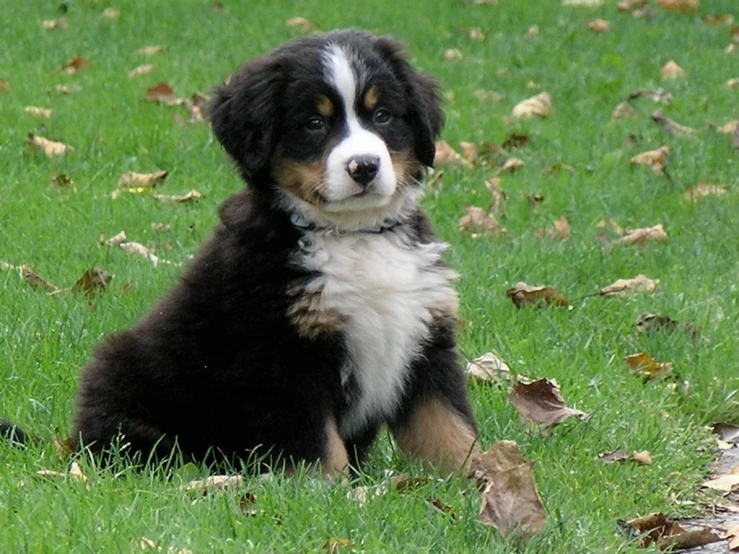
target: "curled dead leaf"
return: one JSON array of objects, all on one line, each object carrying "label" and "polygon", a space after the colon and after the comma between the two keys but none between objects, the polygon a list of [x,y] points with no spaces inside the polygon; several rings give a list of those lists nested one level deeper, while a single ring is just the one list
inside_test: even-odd
[{"label": "curled dead leaf", "polygon": [[105,292],[108,284],[112,279],[111,275],[105,271],[99,268],[92,268],[85,271],[78,281],[72,286],[71,291],[75,293],[82,292],[89,298],[93,298],[98,293]]},{"label": "curled dead leaf", "polygon": [[662,242],[667,241],[668,237],[661,223],[651,227],[645,228],[627,229],[625,236],[615,241],[614,244],[619,244],[628,246],[632,245],[643,244],[650,242]]},{"label": "curled dead leaf", "polygon": [[617,6],[620,11],[627,11],[631,12],[637,9],[647,6],[649,0],[623,0],[618,2]]},{"label": "curled dead leaf", "polygon": [[672,370],[673,362],[658,362],[647,353],[643,352],[626,356],[624,360],[632,372],[639,376],[643,377],[647,380],[652,380],[665,377]]},{"label": "curled dead leaf", "polygon": [[454,48],[452,49],[447,49],[444,53],[443,58],[448,61],[457,61],[462,60],[464,56],[459,49]]},{"label": "curled dead leaf", "polygon": [[692,13],[698,10],[700,4],[700,0],[656,0],[656,4],[667,10],[685,13]]},{"label": "curled dead leaf", "polygon": [[482,89],[477,89],[473,92],[473,96],[478,100],[482,102],[500,102],[504,99],[503,95],[495,91]]},{"label": "curled dead leaf", "polygon": [[478,150],[476,144],[465,141],[461,141],[459,144],[461,152],[461,156],[466,160],[470,162],[474,161],[478,156]]},{"label": "curled dead leaf", "polygon": [[663,174],[667,165],[670,148],[667,146],[663,146],[653,150],[643,152],[634,156],[630,160],[631,165],[647,165],[656,173]]},{"label": "curled dead leaf", "polygon": [[512,386],[509,396],[509,400],[523,417],[539,425],[549,428],[553,427],[573,416],[583,421],[589,419],[589,414],[576,409],[569,408],[564,401],[556,381],[545,379],[540,379],[529,383],[521,381]]},{"label": "curled dead leaf", "polygon": [[436,150],[434,162],[434,165],[455,163],[459,162],[468,165],[468,162],[450,145],[446,141],[440,140],[435,145]]},{"label": "curled dead leaf", "polygon": [[533,463],[526,463],[495,473],[493,479],[483,492],[481,505],[478,518],[481,522],[491,526],[499,531],[502,536],[514,535],[519,536],[525,540],[542,531],[546,524],[546,513],[536,487],[533,471]]},{"label": "curled dead leaf", "polygon": [[56,85],[53,89],[49,89],[57,94],[64,95],[76,93],[81,91],[81,87],[77,85]]},{"label": "curled dead leaf", "polygon": [[685,72],[674,60],[670,60],[664,65],[660,71],[660,75],[662,80],[672,80],[682,78],[685,76]]},{"label": "curled dead leaf", "polygon": [[633,99],[644,97],[651,99],[653,102],[657,103],[668,104],[673,100],[673,96],[670,92],[660,88],[654,90],[650,89],[642,88],[629,93],[628,98]]},{"label": "curled dead leaf", "polygon": [[460,231],[469,231],[473,233],[482,232],[488,232],[498,236],[506,232],[505,228],[503,228],[497,220],[494,215],[477,206],[467,206],[465,215],[460,218],[459,223],[459,227]]},{"label": "curled dead leaf", "polygon": [[640,465],[651,465],[652,461],[651,454],[647,451],[636,451],[631,454],[630,459]]},{"label": "curled dead leaf", "polygon": [[726,195],[729,191],[729,185],[716,185],[705,183],[700,183],[694,188],[685,191],[684,196],[688,201],[695,202],[702,198],[709,196],[721,196]]},{"label": "curled dead leaf", "polygon": [[523,161],[517,158],[513,157],[507,160],[499,170],[501,172],[509,172],[513,173],[514,172],[525,165]]},{"label": "curled dead leaf", "polygon": [[535,116],[542,117],[546,117],[550,115],[552,110],[552,98],[550,94],[546,92],[543,92],[535,96],[522,101],[513,108],[512,115],[517,118]]},{"label": "curled dead leaf", "polygon": [[667,117],[662,109],[659,109],[652,114],[651,118],[668,133],[674,136],[685,137],[695,135],[698,131],[692,128],[678,124]]},{"label": "curled dead leaf", "polygon": [[81,56],[76,56],[63,64],[59,71],[65,73],[70,74],[74,74],[78,73],[83,70],[91,67],[91,63],[87,60]]},{"label": "curled dead leaf", "polygon": [[175,96],[173,88],[165,82],[160,82],[155,85],[147,89],[144,101],[149,102],[161,103],[172,106],[182,104],[184,100],[176,96]]},{"label": "curled dead leaf", "polygon": [[610,25],[608,21],[603,19],[594,19],[587,22],[587,28],[591,30],[596,33],[600,33],[604,32],[608,30]]},{"label": "curled dead leaf", "polygon": [[28,106],[24,108],[25,113],[27,113],[31,115],[45,118],[50,119],[54,112],[50,109],[41,107],[33,106]]},{"label": "curled dead leaf", "polygon": [[50,470],[42,470],[35,472],[38,476],[51,479],[61,478],[78,481],[87,481],[88,477],[83,472],[78,462],[75,461],[70,464],[70,469],[66,472],[61,472]]},{"label": "curled dead leaf", "polygon": [[553,228],[539,228],[534,231],[534,236],[537,238],[545,238],[555,240],[565,240],[569,238],[570,234],[570,228],[569,223],[566,217],[562,216],[557,220],[553,222]]},{"label": "curled dead leaf", "polygon": [[127,242],[127,237],[125,231],[121,231],[112,237],[104,241],[105,246],[113,246],[111,247],[119,246],[123,243]]},{"label": "curled dead leaf", "polygon": [[203,195],[198,191],[193,189],[188,192],[182,195],[172,195],[154,194],[153,197],[157,200],[167,203],[185,203],[194,201],[200,199]]},{"label": "curled dead leaf", "polygon": [[702,487],[720,491],[726,493],[731,493],[739,489],[739,474],[724,474],[702,483]]},{"label": "curled dead leaf", "polygon": [[507,440],[500,440],[492,444],[489,449],[483,452],[474,453],[471,457],[467,477],[475,482],[479,488],[484,488],[493,480],[495,475],[500,472],[517,467],[526,463],[523,454],[515,441]]},{"label": "curled dead leaf", "polygon": [[631,118],[636,116],[637,114],[633,107],[626,101],[623,101],[616,106],[610,118],[615,121],[616,120]]},{"label": "curled dead leaf", "polygon": [[637,320],[635,325],[638,332],[649,332],[662,331],[673,332],[677,330],[682,330],[691,336],[694,340],[698,339],[701,333],[701,329],[697,326],[691,323],[682,324],[676,320],[671,319],[669,316],[657,315],[650,313],[643,313]]},{"label": "curled dead leaf", "polygon": [[470,361],[466,368],[466,372],[467,376],[480,383],[493,383],[501,381],[510,382],[510,368],[502,359],[492,352],[487,352],[481,356]]},{"label": "curled dead leaf", "polygon": [[662,513],[654,513],[627,521],[618,520],[619,527],[629,536],[640,541],[640,546],[645,549],[654,543],[661,550],[671,549],[676,550],[693,548],[711,543],[720,540],[718,536],[709,529],[702,529],[687,531],[675,522],[670,520]]},{"label": "curled dead leaf", "polygon": [[131,171],[123,173],[118,182],[118,187],[125,187],[129,188],[134,187],[154,187],[161,182],[167,177],[169,172],[166,170],[162,170],[149,173],[140,173]]},{"label": "curled dead leaf", "polygon": [[137,66],[128,72],[128,77],[133,78],[150,73],[157,67],[153,64],[145,64]]},{"label": "curled dead leaf", "polygon": [[155,267],[160,263],[160,259],[154,254],[154,252],[140,243],[131,241],[132,242],[124,242],[119,244],[119,247],[125,251],[148,259]]},{"label": "curled dead leaf", "polygon": [[621,449],[611,452],[605,452],[598,455],[598,460],[606,464],[610,464],[620,462],[628,461],[630,457],[629,453],[625,449]]},{"label": "curled dead leaf", "polygon": [[162,45],[148,45],[150,46],[143,47],[135,51],[134,54],[141,55],[149,56],[166,51],[166,47]]},{"label": "curled dead leaf", "polygon": [[734,21],[734,16],[729,13],[722,13],[720,14],[707,14],[702,17],[703,21],[708,24],[731,25]]},{"label": "curled dead leaf", "polygon": [[596,224],[596,228],[605,230],[613,233],[619,235],[623,234],[623,230],[621,226],[612,218],[603,218]]},{"label": "curled dead leaf", "polygon": [[74,186],[74,181],[70,176],[65,173],[55,173],[51,179],[51,185],[54,187],[65,188],[69,188],[76,192],[76,188]]},{"label": "curled dead leaf", "polygon": [[68,152],[74,150],[73,147],[62,142],[54,141],[38,135],[30,134],[28,136],[28,142],[30,145],[39,149],[48,157],[64,155]]},{"label": "curled dead leaf", "polygon": [[550,286],[533,286],[529,285],[524,282],[518,282],[512,287],[506,290],[506,294],[518,308],[526,306],[538,306],[542,304],[564,307],[568,305],[568,300],[562,293]]},{"label": "curled dead leaf", "polygon": [[652,280],[642,274],[638,274],[635,278],[627,279],[619,279],[611,284],[601,288],[599,292],[603,296],[624,296],[630,293],[649,292],[653,291],[659,283],[659,280]]}]

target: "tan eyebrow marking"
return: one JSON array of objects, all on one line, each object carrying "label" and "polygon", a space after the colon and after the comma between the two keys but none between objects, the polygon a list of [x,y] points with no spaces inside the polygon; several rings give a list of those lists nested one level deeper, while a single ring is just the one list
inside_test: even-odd
[{"label": "tan eyebrow marking", "polygon": [[380,98],[381,94],[378,88],[373,85],[368,89],[364,95],[363,102],[365,108],[370,111],[374,110],[378,103]]},{"label": "tan eyebrow marking", "polygon": [[331,117],[334,113],[334,106],[330,99],[324,95],[318,96],[317,109],[320,114],[325,117]]}]

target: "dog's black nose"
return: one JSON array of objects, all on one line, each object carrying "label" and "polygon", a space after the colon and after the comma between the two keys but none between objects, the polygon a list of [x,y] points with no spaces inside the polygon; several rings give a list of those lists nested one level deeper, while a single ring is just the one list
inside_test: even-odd
[{"label": "dog's black nose", "polygon": [[349,160],[346,166],[346,171],[354,181],[363,187],[367,187],[377,174],[379,170],[380,160],[377,156],[366,155],[353,157]]}]

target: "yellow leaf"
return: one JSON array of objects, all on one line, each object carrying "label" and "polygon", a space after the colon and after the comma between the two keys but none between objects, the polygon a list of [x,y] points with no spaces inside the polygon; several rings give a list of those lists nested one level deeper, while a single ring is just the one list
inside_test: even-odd
[{"label": "yellow leaf", "polygon": [[568,305],[568,300],[562,293],[550,286],[531,286],[523,282],[519,282],[507,290],[506,294],[514,303],[519,308],[532,305],[546,304],[563,307]]},{"label": "yellow leaf", "polygon": [[632,372],[649,380],[657,379],[665,376],[670,372],[673,365],[673,362],[658,362],[647,353],[641,352],[642,353],[633,354],[625,357],[624,360]]}]

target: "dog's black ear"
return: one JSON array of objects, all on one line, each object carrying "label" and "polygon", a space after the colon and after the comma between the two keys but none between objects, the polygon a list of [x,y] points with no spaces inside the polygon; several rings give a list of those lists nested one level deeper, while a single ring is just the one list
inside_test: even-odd
[{"label": "dog's black ear", "polygon": [[407,56],[403,53],[404,45],[388,37],[383,37],[375,40],[375,48],[390,66],[395,75],[403,82],[408,100],[408,117],[414,133],[417,158],[426,166],[433,167],[435,152],[435,146],[434,142],[441,132],[444,122],[444,114],[441,108],[441,101],[439,95],[439,88],[435,80],[431,77],[415,70],[408,61]]},{"label": "dog's black ear", "polygon": [[236,162],[247,180],[265,169],[275,146],[275,134],[279,116],[277,103],[282,85],[282,76],[280,60],[277,56],[269,55],[248,63],[241,67],[228,83],[215,89],[213,97],[207,109],[207,113],[214,133],[227,152]]}]

